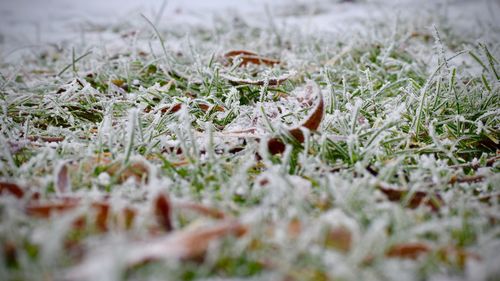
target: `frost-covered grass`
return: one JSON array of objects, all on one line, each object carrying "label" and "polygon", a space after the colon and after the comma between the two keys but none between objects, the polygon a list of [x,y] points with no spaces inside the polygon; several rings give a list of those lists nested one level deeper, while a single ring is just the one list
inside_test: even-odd
[{"label": "frost-covered grass", "polygon": [[[498,280],[500,258],[499,197],[500,29],[492,23],[483,23],[480,30],[463,30],[442,18],[428,17],[365,23],[346,32],[311,32],[273,22],[257,27],[246,23],[245,19],[218,18],[212,27],[177,26],[158,28],[147,18],[127,24],[106,27],[100,32],[117,35],[113,48],[93,41],[79,46],[48,47],[27,54],[15,62],[0,64],[1,131],[0,176],[3,182],[17,183],[26,194],[18,199],[3,186],[0,201],[0,275],[2,280],[46,280],[57,279],[122,280]],[[194,247],[204,239],[211,240],[199,255],[186,255],[169,243],[159,259],[152,259],[144,243],[174,236],[186,230],[206,229],[226,222],[235,223],[243,230],[217,234],[215,240],[197,236],[184,247]],[[299,142],[286,132],[303,121],[319,99],[305,95],[306,83],[319,85],[325,106],[321,124],[315,133],[305,129],[305,142]],[[237,58],[229,64],[222,54],[233,49],[247,49],[281,62],[277,65],[251,64],[241,67]],[[160,227],[156,195],[164,193],[170,197],[172,230]],[[68,211],[41,215],[33,207],[71,201],[75,198],[80,201]],[[181,208],[187,201],[223,211],[225,218],[197,214],[188,208]],[[99,224],[99,213],[91,202],[108,202],[112,215],[105,217],[105,228]],[[277,154],[269,152],[267,140],[276,138],[287,145],[285,151]],[[228,76],[263,81],[262,85],[244,85],[231,82]],[[128,207],[136,212],[132,223],[120,215]],[[282,85],[271,85],[272,78],[292,74]],[[135,264],[127,256],[135,253],[146,257]],[[301,16],[301,6],[288,10],[288,14]],[[74,225],[83,216],[87,221]]]}]

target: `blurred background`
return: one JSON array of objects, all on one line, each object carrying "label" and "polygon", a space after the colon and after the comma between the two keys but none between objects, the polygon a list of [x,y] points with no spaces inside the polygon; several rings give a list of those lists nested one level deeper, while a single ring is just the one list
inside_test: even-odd
[{"label": "blurred background", "polygon": [[500,22],[494,14],[500,10],[500,0],[386,0],[310,0],[209,0],[90,0],[82,1],[60,0],[0,0],[0,52],[2,59],[6,59],[24,50],[47,44],[84,44],[89,40],[106,43],[115,40],[117,35],[122,36],[119,31],[132,27],[141,27],[146,25],[143,15],[160,29],[182,29],[187,26],[194,27],[209,28],[217,23],[220,18],[229,19],[235,24],[243,22],[250,25],[275,25],[279,27],[289,27],[298,26],[304,32],[333,32],[355,27],[359,23],[374,20],[386,20],[389,25],[398,20],[404,21],[410,14],[413,20],[416,14],[422,14],[421,20],[431,23],[440,17],[452,22],[465,30],[480,29],[483,20]]}]

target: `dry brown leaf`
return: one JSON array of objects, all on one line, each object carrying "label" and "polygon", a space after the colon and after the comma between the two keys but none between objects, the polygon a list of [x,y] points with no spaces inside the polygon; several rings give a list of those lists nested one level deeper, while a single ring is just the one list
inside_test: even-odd
[{"label": "dry brown leaf", "polygon": [[150,174],[149,168],[146,164],[141,161],[134,161],[125,165],[120,162],[116,162],[108,167],[105,171],[111,176],[117,176],[118,182],[122,183],[132,177],[138,183],[140,183],[144,177],[145,182],[147,183],[149,179],[149,172]]},{"label": "dry brown leaf", "polygon": [[422,255],[422,254],[426,254],[430,252],[431,251],[431,247],[426,244],[420,242],[417,242],[413,243],[407,243],[397,244],[393,246],[386,252],[386,256],[388,257],[397,258],[402,258],[415,259]]},{"label": "dry brown leaf", "polygon": [[326,238],[326,245],[342,252],[349,252],[352,246],[352,235],[350,231],[346,227],[338,226],[340,227],[335,227],[329,230],[328,234]]},{"label": "dry brown leaf", "polygon": [[58,194],[64,194],[70,191],[71,185],[71,181],[68,170],[68,165],[64,162],[58,169],[56,173],[55,182],[55,187]]},{"label": "dry brown leaf", "polygon": [[277,64],[281,64],[279,60],[261,56],[256,53],[248,51],[242,50],[234,50],[226,53],[224,56],[229,62],[230,63],[232,63],[235,58],[239,58],[241,60],[241,64],[238,66],[245,66],[248,64],[255,64],[260,65],[262,64],[272,66]]},{"label": "dry brown leaf", "polygon": [[487,178],[483,175],[465,176],[461,176],[453,175],[450,180],[449,182],[450,184],[461,183],[473,183],[480,182],[486,179]]},{"label": "dry brown leaf", "polygon": [[46,202],[40,202],[36,201],[32,202],[29,202],[25,208],[26,213],[29,215],[42,218],[46,218],[50,217],[54,213],[61,213],[75,209],[80,203],[80,198],[65,198],[56,201]]},{"label": "dry brown leaf", "polygon": [[[341,226],[337,226],[332,228],[327,231],[324,242],[326,246],[343,252],[347,252],[351,249],[352,243],[352,235],[350,231],[345,227]],[[298,220],[292,220],[288,226],[288,234],[293,238],[298,237],[303,230],[302,223]]]},{"label": "dry brown leaf", "polygon": [[270,138],[272,139],[268,140],[268,149],[270,153],[274,155],[275,154],[283,153],[285,151],[286,147],[282,140],[281,140],[277,138]]},{"label": "dry brown leaf", "polygon": [[[49,218],[54,215],[61,214],[75,209],[85,204],[80,197],[59,196],[50,201],[42,202],[35,200],[29,201],[25,207],[26,214],[34,217],[43,218]],[[92,214],[95,218],[92,223],[101,231],[106,231],[108,228],[109,219],[113,217],[116,218],[121,218],[121,222],[125,222],[125,228],[128,229],[133,222],[138,212],[135,208],[127,206],[123,208],[121,212],[113,214],[111,212],[111,207],[106,197],[101,200],[89,203],[90,206],[94,213]],[[154,199],[152,203],[152,207],[158,223],[165,231],[169,231],[173,230],[173,225],[171,220],[172,204],[166,194],[159,193]],[[229,217],[223,212],[211,207],[205,206],[201,204],[192,202],[178,202],[173,204],[174,208],[180,210],[189,210],[200,214],[218,219],[224,219]],[[87,225],[86,218],[80,216],[73,225],[77,228],[81,228]]]},{"label": "dry brown leaf", "polygon": [[[209,226],[174,231],[166,235],[145,241],[141,241],[129,242],[121,248],[121,260],[126,266],[131,267],[146,263],[152,261],[169,259],[182,260],[197,259],[203,257],[209,246],[213,242],[224,237],[233,235],[238,237],[244,235],[247,231],[247,227],[234,220],[225,220]],[[80,279],[84,276],[91,277],[87,275],[95,273],[98,270],[102,269],[102,265],[111,260],[114,254],[112,250],[107,248],[99,248],[93,253],[89,254],[86,260],[81,264],[73,269],[67,276],[68,279]]]},{"label": "dry brown leaf", "polygon": [[84,172],[91,173],[98,166],[103,166],[103,172],[107,172],[111,177],[115,177],[118,183],[123,183],[132,177],[139,184],[143,178],[147,184],[150,174],[150,169],[144,160],[132,160],[127,165],[120,161],[113,162],[112,155],[109,153],[102,153],[92,157],[91,157],[79,163],[74,163],[68,166],[68,173],[70,174],[77,171],[81,168]]},{"label": "dry brown leaf", "polygon": [[206,112],[212,109],[219,112],[223,112],[226,110],[221,106],[217,105],[213,105],[213,106],[203,103],[197,103],[198,107],[203,111]]},{"label": "dry brown leaf", "polygon": [[[53,215],[64,213],[73,210],[83,205],[80,198],[74,198],[68,197],[52,202],[30,202],[25,208],[26,213],[31,216],[42,218],[49,218]],[[91,224],[96,226],[99,231],[107,231],[109,220],[111,216],[110,207],[109,203],[105,201],[97,201],[99,202],[94,202],[90,205],[94,213],[94,218]],[[112,214],[116,217],[121,216],[126,228],[130,227],[137,213],[135,209],[129,207],[125,207],[120,214]],[[87,221],[85,216],[83,216],[78,218],[74,221],[73,226],[78,229],[87,225]]]},{"label": "dry brown leaf", "polygon": [[445,262],[451,263],[455,263],[463,269],[468,259],[482,260],[479,255],[466,251],[460,247],[452,246],[442,247],[435,250],[429,245],[421,242],[414,242],[412,243],[403,243],[394,245],[386,251],[386,256],[392,258],[412,259],[416,259],[423,255],[433,252],[437,253],[438,257]]},{"label": "dry brown leaf", "polygon": [[65,140],[65,137],[61,136],[60,137],[50,136],[28,136],[27,139],[34,142],[40,140],[44,142],[61,142]]},{"label": "dry brown leaf", "polygon": [[494,193],[482,195],[479,197],[478,198],[479,201],[483,203],[491,203],[493,198],[495,203],[495,200],[497,203],[500,202],[500,192],[494,192]]},{"label": "dry brown leaf", "polygon": [[222,219],[227,218],[226,214],[220,210],[197,203],[193,202],[178,202],[173,204],[176,209],[181,209],[190,210],[198,213],[204,215],[212,217],[218,219]]},{"label": "dry brown leaf", "polygon": [[156,216],[158,222],[160,226],[162,226],[164,230],[168,232],[173,230],[173,228],[171,220],[171,206],[169,198],[165,194],[159,193],[154,200],[154,212]]},{"label": "dry brown leaf", "polygon": [[181,103],[177,103],[171,106],[167,106],[160,109],[161,112],[164,113],[173,113],[177,112],[182,108],[182,104]]},{"label": "dry brown leaf", "polygon": [[472,259],[478,261],[482,260],[480,256],[474,253],[469,252],[461,248],[452,246],[447,246],[449,247],[444,247],[438,250],[438,255],[444,262],[457,264],[460,268],[464,268],[468,260]]},{"label": "dry brown leaf", "polygon": [[24,196],[24,192],[22,188],[16,184],[14,183],[4,182],[0,182],[0,195],[7,194],[13,195],[14,196],[18,198],[22,198]]},{"label": "dry brown leaf", "polygon": [[378,188],[381,192],[385,194],[389,201],[398,202],[408,196],[412,196],[408,200],[408,207],[412,208],[416,208],[423,204],[427,205],[434,211],[438,211],[440,207],[444,204],[444,202],[439,194],[437,193],[432,194],[427,192],[421,191],[417,191],[409,195],[410,191],[398,189],[387,186],[383,184],[379,184]]},{"label": "dry brown leaf", "polygon": [[229,51],[223,55],[225,56],[223,57],[235,57],[239,55],[243,55],[258,56],[258,54],[254,52],[246,50],[231,50],[233,51]]},{"label": "dry brown leaf", "polygon": [[[305,138],[301,128],[305,128],[311,131],[316,131],[319,127],[323,118],[324,112],[324,101],[321,92],[319,88],[314,82],[311,82],[306,85],[307,96],[318,96],[318,101],[316,106],[305,120],[301,124],[296,127],[289,129],[288,133],[295,138],[298,142],[303,143]],[[268,148],[271,154],[283,153],[285,149],[285,145],[279,138],[273,138],[268,141]]]}]

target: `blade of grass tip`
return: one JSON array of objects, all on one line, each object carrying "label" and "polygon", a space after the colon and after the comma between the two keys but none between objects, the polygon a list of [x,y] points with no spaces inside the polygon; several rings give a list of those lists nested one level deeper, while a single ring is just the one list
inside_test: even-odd
[{"label": "blade of grass tip", "polygon": [[440,95],[439,95],[441,91],[441,79],[438,79],[436,83],[437,83],[435,94],[435,99],[434,104],[432,108],[431,112],[435,112],[436,111],[438,107],[437,107],[440,101]]},{"label": "blade of grass tip", "polygon": [[267,89],[269,85],[269,79],[267,78],[265,78],[264,83],[265,84],[261,86],[259,94],[260,96],[260,102],[264,102],[264,101],[266,97]]},{"label": "blade of grass tip", "polygon": [[130,156],[132,152],[135,134],[135,128],[137,120],[137,111],[136,109],[132,109],[129,114],[129,120],[128,133],[129,137],[126,150],[125,158],[124,161],[126,165],[129,162]]},{"label": "blade of grass tip", "polygon": [[496,64],[498,64],[498,62],[493,56],[490,52],[486,45],[484,44],[482,44],[482,46],[486,54],[490,67],[492,70],[497,80],[500,80],[500,77],[496,70],[495,65]]},{"label": "blade of grass tip", "polygon": [[[483,84],[488,91],[489,92],[493,91],[492,90],[487,80],[486,79],[485,75],[481,75],[481,77]],[[481,99],[482,97],[482,91],[481,93]]]},{"label": "blade of grass tip", "polygon": [[[3,91],[7,86],[8,85],[16,78],[18,73],[19,73],[20,69],[17,69],[11,73],[8,77],[5,77],[3,74],[1,75],[4,81],[2,85],[0,87],[0,91]],[[3,94],[2,97],[4,97]]]},{"label": "blade of grass tip", "polygon": [[29,117],[28,117],[25,122],[24,125],[23,132],[24,130],[24,139],[26,140],[28,138],[30,130],[30,122],[31,118]]},{"label": "blade of grass tip", "polygon": [[471,57],[482,66],[485,71],[489,71],[489,70],[479,57],[472,51],[470,51],[468,52]]},{"label": "blade of grass tip", "polygon": [[[453,68],[452,70],[450,79],[449,84],[449,89],[453,92],[455,99],[457,114],[460,115],[461,113],[461,109],[458,94],[455,88],[456,78],[456,68]],[[461,128],[461,124],[458,118],[457,119],[457,133],[460,134]]]},{"label": "blade of grass tip", "polygon": [[[165,60],[169,68],[171,69],[170,63],[168,60],[168,54],[166,49],[164,40],[163,38],[156,27],[145,15],[141,14],[141,15],[152,28],[154,31],[160,42],[165,58]],[[167,74],[168,76],[168,73]]]},{"label": "blade of grass tip", "polygon": [[141,114],[137,115],[137,123],[140,135],[139,135],[141,142],[144,142],[145,138],[144,133],[144,129],[143,131],[142,124],[141,115],[139,115]]},{"label": "blade of grass tip", "polygon": [[267,116],[267,115],[263,106],[261,104],[260,108],[262,115],[267,126],[270,130],[270,131],[274,133],[275,131],[270,121]]},{"label": "blade of grass tip", "polygon": [[446,71],[447,70],[449,69],[448,60],[446,59],[444,45],[443,45],[441,37],[437,28],[435,25],[433,25],[435,42],[438,52],[438,58],[442,60],[446,67]]},{"label": "blade of grass tip", "polygon": [[167,0],[164,0],[161,5],[160,8],[157,13],[154,20],[154,24],[157,25],[159,24],[159,20],[160,21],[168,2]]},{"label": "blade of grass tip", "polygon": [[438,66],[430,76],[420,91],[420,99],[417,111],[411,125],[412,131],[415,132],[415,135],[418,135],[420,126],[417,125],[420,123],[421,115],[423,110],[423,106],[425,101],[426,93],[428,89],[434,80],[434,79],[443,66],[447,65],[448,62],[462,54],[469,52],[465,50],[460,52],[456,54],[447,59],[439,65]]},{"label": "blade of grass tip", "polygon": [[76,73],[76,69],[75,64],[87,56],[91,54],[92,54],[92,50],[90,50],[82,55],[75,59],[74,56],[74,48],[73,51],[72,63],[69,64],[58,73],[57,76],[59,76],[59,77],[64,73],[71,67],[73,67],[73,69]]},{"label": "blade of grass tip", "polygon": [[73,73],[76,73],[75,56],[75,50],[73,46],[72,51],[72,67]]},{"label": "blade of grass tip", "polygon": [[[444,58],[443,62],[437,67],[427,80],[423,87],[421,88],[420,95],[420,99],[417,111],[411,125],[412,130],[418,137],[420,128],[419,124],[420,122],[426,95],[429,88],[433,82],[435,77],[444,65],[448,68],[448,62],[462,54],[469,51],[464,50],[452,56],[448,59]],[[439,34],[435,26],[435,33],[436,39],[440,43]]]},{"label": "blade of grass tip", "polygon": [[[0,144],[2,148],[3,146],[3,154],[4,158],[6,158],[8,165],[9,165],[12,172],[12,175],[15,176],[17,175],[17,170],[18,170],[11,152],[10,152],[8,143],[0,134]],[[4,175],[8,173],[9,172],[5,171],[3,173]]]},{"label": "blade of grass tip", "polygon": [[[327,69],[326,71],[326,75],[329,91],[330,89],[330,103],[328,113],[332,115],[336,108],[337,110],[337,103],[338,105],[337,98],[333,85],[333,81],[332,76],[333,78],[331,71]],[[344,87],[346,87],[344,77],[343,80]]]},{"label": "blade of grass tip", "polygon": [[351,130],[351,135],[353,135],[355,134],[355,130],[358,117],[361,105],[362,104],[355,104],[355,106],[353,112],[350,126]]},{"label": "blade of grass tip", "polygon": [[210,162],[213,163],[215,160],[214,149],[215,151],[214,139],[213,128],[212,124],[208,123],[206,125],[206,130],[208,134],[208,140],[207,151],[208,157]]}]

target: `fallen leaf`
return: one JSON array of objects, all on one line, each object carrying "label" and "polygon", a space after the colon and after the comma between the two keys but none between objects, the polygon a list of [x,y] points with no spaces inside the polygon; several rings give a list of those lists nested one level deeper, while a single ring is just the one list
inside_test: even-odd
[{"label": "fallen leaf", "polygon": [[438,250],[437,253],[440,258],[445,262],[449,263],[453,263],[457,264],[461,269],[465,268],[465,266],[468,260],[473,259],[477,261],[478,261],[482,260],[480,256],[474,253],[470,252],[467,251],[462,248],[451,246],[447,246],[449,247],[444,247]]},{"label": "fallen leaf", "polygon": [[285,151],[286,147],[282,140],[281,140],[277,138],[270,138],[272,139],[268,140],[268,149],[270,153],[274,155],[275,154],[282,153]]},{"label": "fallen leaf", "polygon": [[[306,85],[307,96],[311,96],[315,95],[319,98],[317,104],[309,115],[301,124],[294,128],[288,129],[288,133],[295,138],[298,142],[303,143],[305,138],[301,128],[305,128],[311,131],[316,131],[319,127],[323,118],[324,112],[324,101],[320,90],[317,84],[311,82]],[[268,141],[268,149],[271,154],[276,154],[285,152],[285,145],[279,138],[273,138]]]},{"label": "fallen leaf", "polygon": [[0,182],[0,195],[7,194],[13,195],[14,196],[18,198],[22,198],[24,196],[24,192],[22,188],[16,184],[7,182]]},{"label": "fallen leaf", "polygon": [[197,103],[198,107],[203,111],[206,112],[212,109],[219,112],[223,112],[226,110],[221,106],[217,105],[213,105],[213,106],[203,103]]},{"label": "fallen leaf", "polygon": [[[75,198],[67,197],[69,198],[60,199],[54,202],[43,202],[29,203],[25,208],[25,210],[28,215],[40,218],[49,218],[54,215],[64,213],[73,210],[83,205],[80,198]],[[92,225],[96,226],[98,230],[107,232],[110,215],[111,215],[109,202],[103,201],[97,201],[90,204],[91,207],[94,212],[94,219]],[[125,207],[120,215],[123,216],[124,227],[128,229],[136,215],[137,211],[134,209],[129,207]],[[87,223],[85,216],[83,216],[76,219],[72,225],[76,228],[83,228]]]},{"label": "fallen leaf", "polygon": [[116,162],[108,167],[105,171],[111,176],[116,176],[118,180],[118,183],[122,183],[126,181],[130,178],[134,178],[135,182],[140,183],[144,179],[146,183],[148,182],[150,173],[149,168],[144,162],[140,161],[133,161],[128,164],[124,164],[121,162]]},{"label": "fallen leaf", "polygon": [[225,55],[224,53],[224,57],[234,57],[240,55],[251,55],[255,56],[259,55],[257,53],[245,50],[231,50],[233,51],[228,51]]},{"label": "fallen leaf", "polygon": [[68,192],[71,188],[71,182],[70,177],[68,171],[68,166],[65,162],[58,167],[58,168],[55,179],[55,187],[58,194],[63,194]]},{"label": "fallen leaf", "polygon": [[175,104],[171,106],[162,107],[160,110],[162,113],[173,113],[177,112],[182,108],[182,104],[181,103],[177,103]]},{"label": "fallen leaf", "polygon": [[[418,191],[411,193],[407,190],[398,189],[390,187],[384,184],[380,183],[377,187],[381,192],[385,194],[389,201],[398,202],[404,199],[408,202],[408,207],[412,208],[416,208],[423,204],[427,205],[434,211],[438,211],[440,207],[444,204],[444,202],[441,197],[438,193],[431,194],[427,192],[422,191]],[[405,199],[407,196],[411,196],[409,199]]]},{"label": "fallen leaf", "polygon": [[448,246],[439,248],[434,250],[431,246],[422,242],[413,242],[411,243],[403,243],[394,245],[387,250],[386,256],[391,258],[416,259],[423,255],[435,252],[442,261],[450,263],[455,263],[464,269],[466,262],[470,259],[481,260],[481,257],[479,255],[466,251],[460,247],[452,246]]},{"label": "fallen leaf", "polygon": [[[331,248],[336,249],[342,252],[347,252],[351,249],[352,243],[352,235],[350,231],[346,227],[342,226],[336,226],[338,227],[333,227],[327,230],[324,242],[326,246]],[[292,219],[288,224],[287,231],[288,235],[292,238],[296,238],[303,232],[304,228],[300,220],[296,219]]]},{"label": "fallen leaf", "polygon": [[212,217],[218,219],[222,219],[227,218],[227,215],[223,212],[217,209],[205,206],[201,204],[193,202],[178,202],[173,204],[176,209],[181,209],[190,210],[198,213],[204,215]]},{"label": "fallen leaf", "polygon": [[280,60],[260,56],[256,53],[248,51],[242,50],[234,50],[228,52],[224,54],[224,58],[226,58],[231,64],[234,60],[234,59],[238,58],[242,61],[241,62],[239,66],[245,66],[248,64],[253,64],[260,65],[262,64],[272,66],[278,64],[280,64]]},{"label": "fallen leaf", "polygon": [[345,227],[340,226],[332,228],[328,232],[328,234],[326,238],[326,245],[330,247],[338,250],[342,252],[347,252],[351,249],[352,245],[352,235],[350,231]]},{"label": "fallen leaf", "polygon": [[45,136],[27,136],[28,140],[33,141],[33,142],[36,141],[40,140],[44,142],[61,142],[65,140],[65,137]]},{"label": "fallen leaf", "polygon": [[169,198],[164,194],[160,193],[161,194],[158,194],[154,200],[154,212],[156,216],[158,223],[162,226],[164,230],[168,232],[173,230],[173,228],[171,220],[171,206]]},{"label": "fallen leaf", "polygon": [[407,243],[397,244],[393,246],[386,252],[386,256],[388,257],[397,258],[402,258],[415,259],[422,255],[427,253],[431,251],[431,247],[426,244],[417,242],[413,243]]},{"label": "fallen leaf", "polygon": [[[128,242],[122,246],[118,245],[112,246],[121,248],[120,255],[120,260],[128,268],[153,261],[170,259],[179,260],[188,260],[203,257],[212,242],[230,235],[239,236],[244,235],[247,231],[247,227],[234,220],[226,220],[213,225],[174,231],[166,235],[145,241],[134,241]],[[115,252],[104,245],[88,255],[84,261],[69,272],[66,277],[71,280],[80,279],[92,279],[90,275],[95,274],[97,270],[102,270],[103,264],[109,264],[108,261],[113,260]]]},{"label": "fallen leaf", "polygon": [[453,175],[450,180],[449,182],[450,184],[461,183],[473,183],[480,182],[486,179],[487,178],[483,175],[465,176],[460,177],[456,175]]}]

